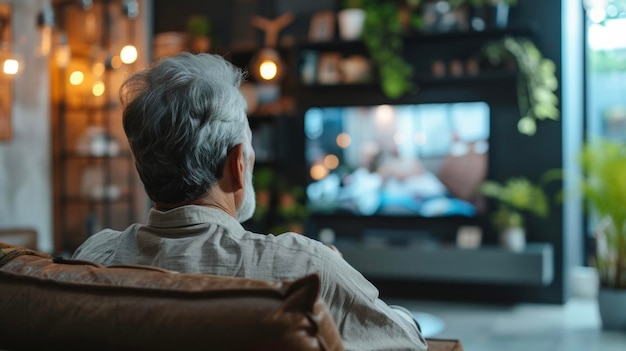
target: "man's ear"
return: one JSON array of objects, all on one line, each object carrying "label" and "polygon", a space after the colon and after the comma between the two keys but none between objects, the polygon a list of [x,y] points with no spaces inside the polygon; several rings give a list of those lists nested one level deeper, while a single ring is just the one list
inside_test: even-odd
[{"label": "man's ear", "polygon": [[233,185],[238,189],[243,188],[245,180],[245,164],[246,162],[244,154],[244,147],[243,143],[238,144],[229,151],[228,158],[227,167],[229,167],[230,175],[232,177],[232,181]]}]

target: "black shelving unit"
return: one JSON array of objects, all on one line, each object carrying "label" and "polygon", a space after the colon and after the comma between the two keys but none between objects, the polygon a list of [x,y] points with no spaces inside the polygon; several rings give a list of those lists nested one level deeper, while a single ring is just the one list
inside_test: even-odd
[{"label": "black shelving unit", "polygon": [[[60,1],[55,3],[55,12],[58,18],[58,31],[67,37],[71,57],[66,63],[54,62],[57,68],[52,71],[52,87],[54,123],[55,227],[54,254],[68,256],[89,236],[103,228],[121,229],[136,220],[138,199],[136,190],[137,184],[133,159],[121,128],[121,112],[117,96],[120,69],[126,74],[135,70],[134,65],[118,65],[115,61],[120,59],[112,50],[119,50],[119,41],[133,41],[132,37],[119,38],[111,34],[112,28],[126,28],[130,34],[133,24],[123,15],[122,1],[100,0],[89,4],[73,1]],[[78,84],[69,84],[70,75],[77,71],[83,72],[84,80]],[[104,85],[104,93],[99,94],[92,93],[92,86],[99,81]],[[76,24],[87,26],[88,21],[98,24],[93,33],[84,33],[89,30]],[[93,68],[97,64],[105,68],[97,74]]]}]

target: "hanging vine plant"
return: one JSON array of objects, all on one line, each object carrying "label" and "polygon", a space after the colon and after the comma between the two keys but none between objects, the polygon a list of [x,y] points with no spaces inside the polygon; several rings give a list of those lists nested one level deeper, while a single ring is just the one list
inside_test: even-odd
[{"label": "hanging vine plant", "polygon": [[559,102],[556,92],[558,85],[558,80],[555,73],[556,69],[553,61],[544,57],[538,49],[530,40],[523,38],[506,37],[502,40],[486,44],[481,53],[491,64],[496,66],[504,63],[513,58],[518,70],[517,81],[517,97],[521,118],[517,125],[518,130],[523,134],[531,136],[535,134],[538,121],[549,119],[557,121],[560,117]]},{"label": "hanging vine plant", "polygon": [[[378,0],[363,0],[362,8],[366,11],[366,16],[362,37],[371,58],[378,70],[381,82],[381,89],[386,96],[392,99],[397,99],[405,94],[416,90],[416,86],[413,80],[414,71],[412,66],[406,62],[403,56],[403,33],[404,29],[399,17],[400,6],[396,1]],[[416,7],[420,2],[407,1],[409,7],[413,2]],[[410,13],[411,8],[405,9]]]}]

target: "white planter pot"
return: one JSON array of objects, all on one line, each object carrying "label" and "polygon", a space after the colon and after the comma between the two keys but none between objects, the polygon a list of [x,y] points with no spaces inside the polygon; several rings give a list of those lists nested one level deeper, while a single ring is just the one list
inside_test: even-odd
[{"label": "white planter pot", "polygon": [[512,251],[516,252],[520,252],[524,251],[526,243],[526,236],[524,228],[506,228],[500,235],[500,245]]},{"label": "white planter pot", "polygon": [[342,40],[355,40],[359,38],[362,32],[363,26],[365,20],[366,14],[364,10],[356,8],[350,9],[344,9],[338,12],[338,18],[339,34]]},{"label": "white planter pot", "polygon": [[604,287],[600,287],[598,297],[598,303],[600,315],[602,322],[603,328],[609,330],[617,330],[626,331],[626,290],[612,289]]}]

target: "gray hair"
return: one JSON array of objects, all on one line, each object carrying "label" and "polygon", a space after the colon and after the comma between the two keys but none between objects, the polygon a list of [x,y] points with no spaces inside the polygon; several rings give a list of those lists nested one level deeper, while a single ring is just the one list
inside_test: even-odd
[{"label": "gray hair", "polygon": [[218,55],[182,53],[176,56],[163,59],[150,68],[137,73],[124,82],[120,90],[120,98],[123,108],[123,126],[135,159],[135,164],[146,191],[151,200],[158,203],[176,203],[194,200],[207,193],[221,176],[229,149],[243,142],[245,153],[249,153],[245,124],[247,126],[246,101],[238,89],[245,78],[245,73]]}]

